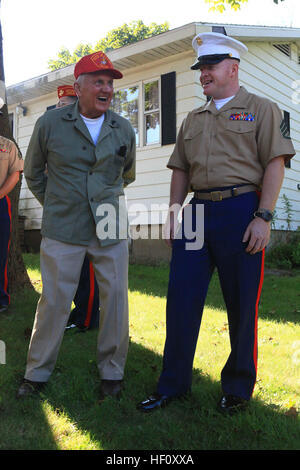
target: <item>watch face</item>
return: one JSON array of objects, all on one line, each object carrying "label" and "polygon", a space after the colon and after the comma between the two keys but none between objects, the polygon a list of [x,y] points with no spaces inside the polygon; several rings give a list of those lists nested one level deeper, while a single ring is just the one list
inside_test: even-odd
[{"label": "watch face", "polygon": [[258,210],[256,213],[255,211],[255,216],[258,217],[259,217],[268,222],[272,220],[273,216],[271,212],[267,211],[259,212]]},{"label": "watch face", "polygon": [[272,214],[265,213],[264,215],[263,213],[263,219],[266,221],[271,221],[272,219]]}]

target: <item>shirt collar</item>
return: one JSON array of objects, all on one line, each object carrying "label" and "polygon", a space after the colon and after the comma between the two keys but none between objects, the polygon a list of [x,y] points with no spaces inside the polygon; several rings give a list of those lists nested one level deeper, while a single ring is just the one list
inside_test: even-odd
[{"label": "shirt collar", "polygon": [[247,108],[248,106],[249,94],[246,89],[242,86],[241,86],[238,92],[233,99],[232,99],[221,108],[217,111],[214,101],[211,99],[203,106],[196,111],[198,113],[206,111],[210,111],[214,114],[220,113],[229,109],[234,108]]},{"label": "shirt collar", "polygon": [[[79,108],[78,101],[77,102],[65,108],[65,112],[63,114],[62,118],[66,120],[71,121],[81,120]],[[114,118],[113,113],[109,110],[108,109],[106,113],[105,112],[104,123],[110,126],[111,127],[119,127],[117,122]]]}]

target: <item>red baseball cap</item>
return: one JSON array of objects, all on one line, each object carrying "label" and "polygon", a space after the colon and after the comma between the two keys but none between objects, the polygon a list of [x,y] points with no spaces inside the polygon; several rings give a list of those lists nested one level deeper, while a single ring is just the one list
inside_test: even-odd
[{"label": "red baseball cap", "polygon": [[108,58],[101,50],[97,52],[93,53],[83,57],[76,63],[74,71],[75,80],[82,74],[90,73],[100,71],[109,71],[114,79],[120,79],[124,76],[119,70],[115,69],[112,63]]},{"label": "red baseball cap", "polygon": [[75,96],[76,98],[76,94],[74,89],[73,86],[69,85],[58,86],[57,91],[58,97],[59,99],[65,96]]}]

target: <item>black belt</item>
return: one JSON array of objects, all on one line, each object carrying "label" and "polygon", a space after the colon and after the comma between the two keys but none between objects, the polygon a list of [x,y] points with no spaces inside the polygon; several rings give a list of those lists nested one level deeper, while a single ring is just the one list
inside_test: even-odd
[{"label": "black belt", "polygon": [[227,198],[234,197],[238,196],[238,195],[257,190],[258,189],[255,185],[251,184],[240,186],[239,186],[228,189],[217,191],[206,192],[202,192],[195,190],[194,195],[195,198],[199,199],[215,201],[220,201]]}]

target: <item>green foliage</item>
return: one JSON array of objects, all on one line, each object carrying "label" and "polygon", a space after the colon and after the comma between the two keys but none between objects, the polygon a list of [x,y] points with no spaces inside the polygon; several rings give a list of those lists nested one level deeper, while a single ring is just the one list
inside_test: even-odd
[{"label": "green foliage", "polygon": [[166,22],[159,25],[155,23],[151,23],[148,27],[140,20],[134,21],[128,24],[124,24],[121,26],[110,31],[105,38],[100,40],[96,44],[95,50],[101,50],[105,52],[131,44],[153,36],[164,32],[169,29],[169,24]]},{"label": "green foliage", "polygon": [[94,47],[90,44],[79,44],[72,55],[68,48],[62,47],[58,53],[58,58],[49,60],[48,63],[50,70],[56,70],[77,62],[80,58],[84,56],[100,50],[105,52],[125,46],[153,36],[164,32],[169,29],[169,24],[166,22],[162,24],[151,23],[149,26],[145,25],[141,19],[127,24],[126,23],[121,26],[110,31],[104,38],[99,40]]},{"label": "green foliage", "polygon": [[286,242],[281,242],[273,246],[267,251],[266,258],[266,262],[268,266],[280,269],[285,269],[300,268],[300,230],[288,235]]},{"label": "green foliage", "polygon": [[241,8],[241,4],[249,1],[247,0],[205,0],[207,4],[208,3],[212,5],[209,11],[216,11],[222,13],[226,10],[226,5],[228,5],[235,11],[239,10]]},{"label": "green foliage", "polygon": [[286,217],[287,229],[290,230],[291,230],[292,214],[292,205],[288,198],[284,193],[282,197],[283,198],[284,210],[285,214],[286,212]]},{"label": "green foliage", "polygon": [[300,268],[300,239],[295,245],[293,248],[292,257],[293,263],[294,261],[295,266],[299,266]]},{"label": "green foliage", "polygon": [[[205,2],[212,5],[210,9],[210,11],[216,11],[222,13],[226,10],[226,5],[229,5],[232,10],[236,11],[240,10],[242,2],[243,3],[245,3],[249,1],[247,0],[205,0]],[[278,0],[273,0],[274,4],[278,4]],[[283,1],[285,0],[280,0]]]}]

